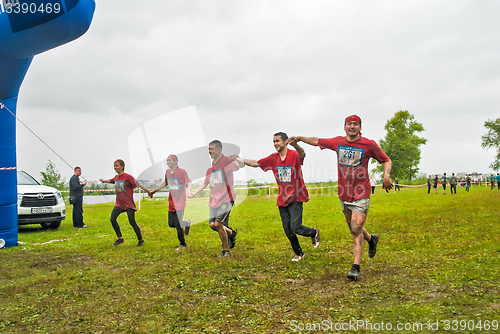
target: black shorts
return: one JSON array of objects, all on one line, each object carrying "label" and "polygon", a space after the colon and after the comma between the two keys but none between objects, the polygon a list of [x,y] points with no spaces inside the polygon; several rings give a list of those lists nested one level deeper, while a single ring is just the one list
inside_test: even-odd
[{"label": "black shorts", "polygon": [[227,202],[223,203],[220,207],[216,208],[210,208],[209,221],[209,223],[212,223],[216,221],[224,223],[229,217],[229,215],[234,204],[234,202],[230,201],[232,202]]}]

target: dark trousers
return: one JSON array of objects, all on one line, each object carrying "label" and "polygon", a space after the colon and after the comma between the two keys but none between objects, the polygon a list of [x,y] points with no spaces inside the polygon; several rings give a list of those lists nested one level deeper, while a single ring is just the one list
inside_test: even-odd
[{"label": "dark trousers", "polygon": [[456,184],[450,184],[451,194],[456,194]]},{"label": "dark trousers", "polygon": [[292,248],[296,255],[302,255],[303,253],[299,242],[297,236],[298,235],[309,237],[313,237],[316,235],[316,231],[312,228],[302,225],[303,202],[294,202],[286,207],[279,207],[280,214],[284,231],[289,240],[291,244]]},{"label": "dark trousers", "polygon": [[174,228],[176,228],[177,232],[177,236],[179,240],[180,244],[180,245],[187,246],[186,242],[185,241],[184,231],[181,225],[184,213],[184,210],[179,210],[172,212],[168,211],[168,223],[169,227]]},{"label": "dark trousers", "polygon": [[428,194],[430,194],[431,186],[432,185],[428,183],[427,185],[428,189]]},{"label": "dark trousers", "polygon": [[76,201],[73,205],[72,219],[73,221],[73,227],[78,228],[80,228],[84,226],[83,217],[83,196],[76,196]]},{"label": "dark trousers", "polygon": [[375,188],[375,186],[371,186],[371,194],[374,194]]},{"label": "dark trousers", "polygon": [[128,216],[128,219],[130,224],[133,228],[137,236],[138,240],[142,240],[142,237],[140,229],[135,220],[135,210],[128,208],[127,210],[123,210],[120,208],[115,206],[112,211],[111,215],[110,220],[118,238],[122,238],[122,236],[120,228],[117,221],[117,217],[123,212],[126,211]]}]

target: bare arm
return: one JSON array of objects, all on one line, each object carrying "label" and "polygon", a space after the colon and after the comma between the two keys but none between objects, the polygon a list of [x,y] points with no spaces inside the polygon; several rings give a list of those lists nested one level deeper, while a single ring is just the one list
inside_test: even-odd
[{"label": "bare arm", "polygon": [[300,158],[303,159],[304,159],[306,155],[304,149],[300,146],[298,144],[297,137],[292,137],[290,141],[289,141],[292,147],[293,146],[299,155]]},{"label": "bare arm", "polygon": [[194,192],[189,192],[189,190],[187,194],[189,198],[193,198],[195,196],[204,189],[205,189],[207,185],[206,183],[202,183]]},{"label": "bare arm", "polygon": [[255,167],[253,168],[259,167],[259,165],[257,161],[258,160],[242,159],[241,159],[244,164],[251,167]]},{"label": "bare arm", "polygon": [[166,187],[167,183],[165,180],[163,183],[153,190],[151,191],[152,193],[153,194],[162,189],[165,187]]},{"label": "bare arm", "polygon": [[[295,136],[290,138],[291,141],[292,139],[297,143],[301,141],[305,143],[313,146],[317,146],[319,145],[318,142],[319,138],[317,137],[308,137],[299,136]],[[291,144],[293,143],[291,142],[290,142]]]},{"label": "bare arm", "polygon": [[390,179],[390,175],[392,163],[390,159],[389,161],[383,163],[384,169],[383,187],[386,191],[387,192],[392,189],[393,185]]},{"label": "bare arm", "polygon": [[151,190],[148,189],[140,183],[138,181],[137,183],[137,187],[138,187],[143,190],[147,192],[150,197],[152,197],[152,195]]},{"label": "bare arm", "polygon": [[102,179],[98,179],[101,181],[99,182],[106,183],[112,183],[110,181],[112,180],[110,179],[106,180]]}]

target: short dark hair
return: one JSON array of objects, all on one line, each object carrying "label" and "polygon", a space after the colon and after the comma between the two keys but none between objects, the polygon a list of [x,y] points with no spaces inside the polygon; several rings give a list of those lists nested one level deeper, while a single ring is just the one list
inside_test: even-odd
[{"label": "short dark hair", "polygon": [[125,169],[125,163],[122,159],[118,159],[114,162],[118,162],[120,166],[124,167],[122,168]]},{"label": "short dark hair", "polygon": [[77,166],[74,168],[75,173],[78,169],[81,169],[81,167]]},{"label": "short dark hair", "polygon": [[279,136],[281,137],[283,141],[288,139],[288,137],[286,133],[282,132],[278,132],[273,135],[275,136]]},{"label": "short dark hair", "polygon": [[217,147],[222,149],[222,143],[218,140],[214,140],[210,142],[209,145],[209,146],[211,145],[215,145]]}]

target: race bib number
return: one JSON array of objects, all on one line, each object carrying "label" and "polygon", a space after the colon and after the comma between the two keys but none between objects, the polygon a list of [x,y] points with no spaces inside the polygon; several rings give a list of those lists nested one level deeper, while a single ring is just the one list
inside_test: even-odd
[{"label": "race bib number", "polygon": [[277,170],[278,181],[282,183],[291,183],[292,170],[292,166],[276,166]]},{"label": "race bib number", "polygon": [[224,177],[222,171],[222,169],[217,169],[219,170],[212,170],[212,173],[210,177],[210,187],[214,187],[217,184],[224,184]]},{"label": "race bib number", "polygon": [[179,190],[179,179],[177,178],[167,178],[169,189],[170,190]]},{"label": "race bib number", "polygon": [[364,149],[360,148],[339,145],[338,150],[338,154],[339,164],[342,165],[346,166],[357,167],[361,166],[361,161],[362,163],[364,153]]},{"label": "race bib number", "polygon": [[118,193],[125,192],[125,181],[115,181],[115,191]]}]

